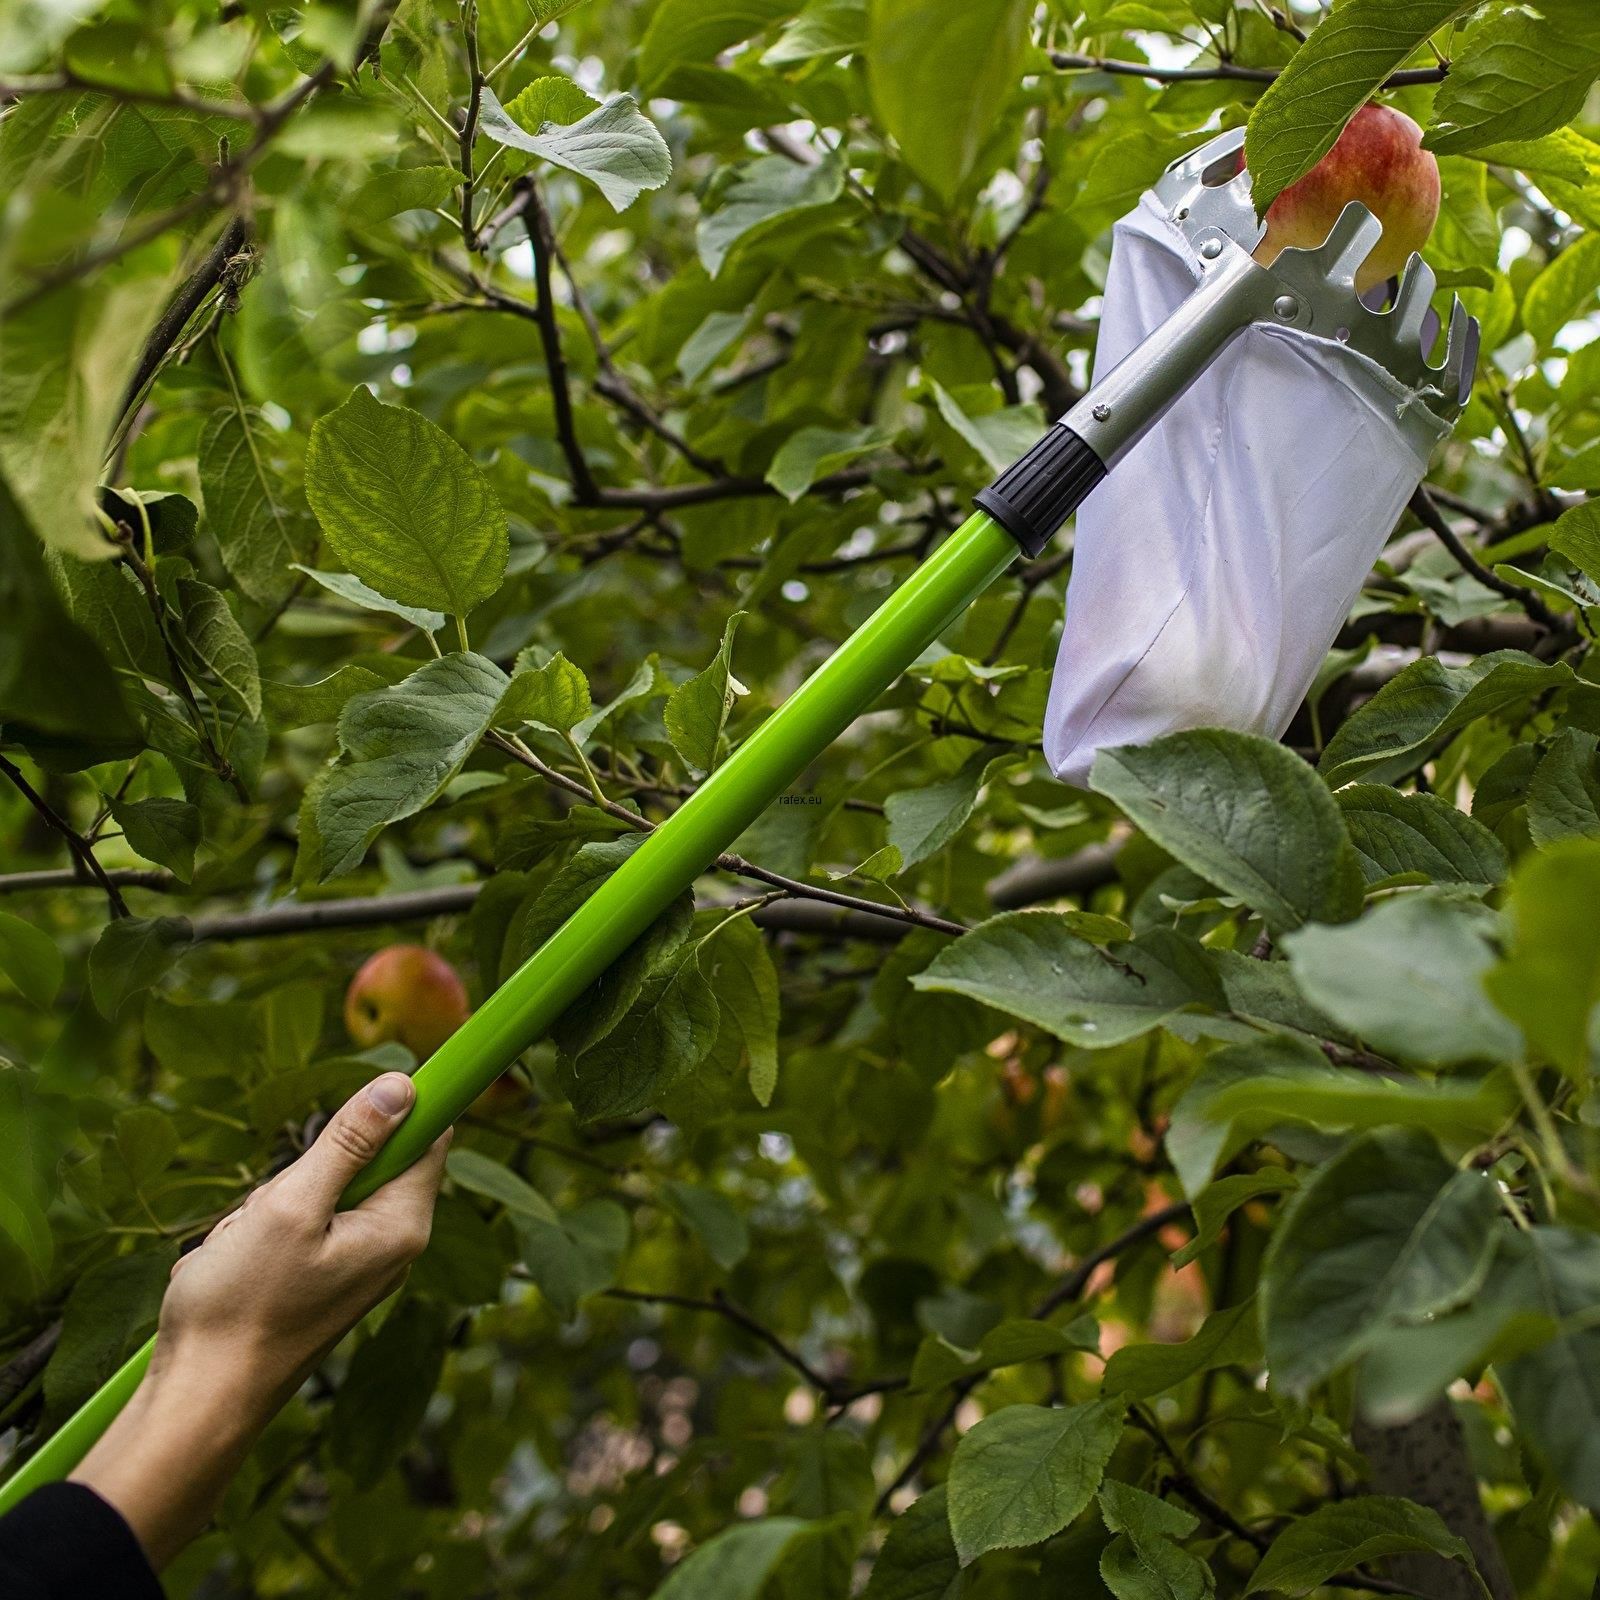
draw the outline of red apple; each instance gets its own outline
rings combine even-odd
[[[344,1012],[346,1027],[353,1042],[363,1049],[394,1040],[404,1045],[421,1061],[431,1055],[466,1020],[470,1010],[466,988],[449,962],[423,946],[399,943],[378,951],[361,966],[347,989]]]
[[[1363,294],[1402,271],[1412,253],[1423,249],[1439,216],[1441,192],[1438,164],[1432,153],[1422,148],[1422,129],[1401,111],[1370,103],[1356,113],[1332,149],[1307,175],[1283,191],[1268,209],[1266,233],[1254,257],[1269,265],[1285,247],[1312,248],[1323,243],[1347,203],[1360,200],[1384,225],[1382,238],[1357,274],[1357,291]]]

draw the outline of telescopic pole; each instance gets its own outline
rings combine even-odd
[[[340,1203],[351,1206],[409,1167],[714,861],[1021,553],[1036,556],[1089,494],[1232,338],[1255,318],[1268,313],[1273,281],[1241,250],[1230,247],[1199,290],[975,500],[981,509],[968,518],[788,700],[548,938],[415,1074],[416,1099],[409,1116],[372,1164],[353,1181]],[[133,1395],[151,1360],[153,1338],[121,1367],[0,1489],[0,1513],[35,1489],[69,1474]]]

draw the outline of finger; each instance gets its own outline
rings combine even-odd
[[[331,1118],[309,1150],[275,1180],[277,1207],[291,1207],[313,1225],[325,1228],[345,1187],[378,1153],[409,1112],[415,1100],[415,1087],[403,1073],[392,1072],[381,1075],[352,1097]]]
[[[447,1129],[414,1165],[375,1192],[350,1213],[391,1258],[408,1263],[425,1249],[430,1234],[433,1211],[454,1129]]]

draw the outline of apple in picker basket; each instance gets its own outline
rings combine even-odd
[[[1390,107],[1369,103],[1355,114],[1331,150],[1309,173],[1278,195],[1267,212],[1267,230],[1254,258],[1268,266],[1284,248],[1313,248],[1323,243],[1345,206],[1353,200],[1365,204],[1383,224],[1382,238],[1357,274],[1357,291],[1363,294],[1403,271],[1410,257],[1426,245],[1439,215],[1441,188],[1437,160],[1422,145],[1422,128],[1408,116]]]
[[[395,944],[376,952],[358,969],[347,990],[343,1017],[351,1040],[363,1050],[385,1042],[400,1042],[421,1062],[431,1055],[468,1017],[470,1009],[466,988],[451,963],[427,948],[412,944]]]

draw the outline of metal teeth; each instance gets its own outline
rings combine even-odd
[[[1446,354],[1442,370],[1447,382],[1451,384],[1458,407],[1464,407],[1470,397],[1477,364],[1481,339],[1481,327],[1477,319],[1469,314],[1458,296],[1453,296]]]
[[[1381,222],[1362,204],[1352,201],[1344,209],[1324,243],[1312,252],[1327,278],[1335,283],[1354,285],[1357,273],[1381,238],[1383,230]]]
[[[1421,351],[1424,330],[1437,282],[1436,274],[1419,255],[1413,254],[1406,268],[1391,315],[1394,320],[1395,336],[1401,344],[1413,344]]]
[[[1327,238],[1314,249],[1284,249],[1263,273],[1260,320],[1273,320],[1271,313],[1288,290],[1298,307],[1291,324],[1318,337],[1340,341],[1387,370],[1437,416],[1452,421],[1469,398],[1478,358],[1479,328],[1457,298],[1451,307],[1445,349],[1438,366],[1430,361],[1437,325],[1430,306],[1438,285],[1435,273],[1417,256],[1407,264],[1392,310],[1372,310],[1355,292],[1356,275],[1383,235],[1382,223],[1364,206],[1353,202],[1345,208]],[[1254,251],[1266,228],[1254,211],[1249,173],[1232,173],[1245,140],[1243,129],[1230,129],[1175,161],[1155,186],[1155,196],[1194,248],[1222,237],[1247,254]]]

